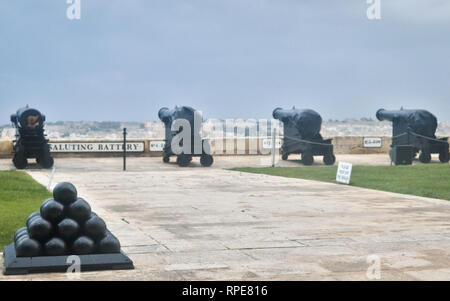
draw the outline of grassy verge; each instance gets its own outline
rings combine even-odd
[[[16,230],[25,226],[27,217],[34,211],[39,211],[40,206],[45,199],[51,197],[51,194],[46,188],[35,181],[27,174],[23,172],[11,171],[0,171],[0,251],[3,251],[4,247],[13,241],[13,237]]]
[[[350,185],[378,190],[435,198],[450,200],[450,164],[422,164],[410,166],[353,166],[351,181]],[[237,171],[285,177],[307,179],[335,183],[337,168],[336,166],[305,167],[300,167],[235,168],[231,170]]]

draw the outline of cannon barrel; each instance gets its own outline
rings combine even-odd
[[[376,116],[378,120],[383,121],[385,120],[392,121],[396,118],[403,118],[407,119],[410,114],[417,110],[390,110],[380,109],[376,112]]]
[[[201,119],[201,116],[200,111],[198,111],[190,107],[186,106],[177,106],[173,109],[169,109],[166,107],[161,108],[158,113],[158,118],[159,116],[160,120],[166,124],[168,124],[172,121],[179,119],[183,119],[187,120],[192,123],[194,122],[194,117],[199,115]]]
[[[291,116],[294,114],[293,110],[286,110],[279,107],[275,109],[274,108],[273,114],[273,118],[277,119],[281,121],[286,120]]]
[[[379,121],[383,121],[385,120],[392,121],[396,116],[399,111],[389,111],[384,109],[380,109],[376,112],[376,116]]]
[[[392,121],[394,129],[404,127],[399,124],[404,124],[411,130],[416,133],[426,136],[431,137],[435,137],[435,133],[437,128],[437,120],[435,116],[431,113],[425,110],[391,110],[379,109],[376,113],[377,119],[381,121],[385,120]],[[398,130],[394,131],[398,134]]]
[[[41,114],[38,110],[32,108],[26,107],[17,110],[16,114],[11,115],[11,122],[17,127],[25,128],[28,129],[43,128],[43,125],[45,121],[45,115]]]
[[[309,109],[301,110],[293,108],[288,110],[280,108],[276,108],[273,112],[273,117],[281,121],[286,125],[287,124],[293,125],[301,135],[302,137],[307,138],[312,138],[320,134],[322,119],[320,115],[316,112]]]

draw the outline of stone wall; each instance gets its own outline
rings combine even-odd
[[[388,153],[390,148],[391,142],[392,141],[391,137],[378,137],[382,139],[382,144],[381,148],[368,148],[364,147],[363,143],[365,137],[347,136],[339,136],[337,137],[328,137],[333,139],[334,151],[337,154],[369,154],[384,153]]]
[[[7,157],[11,157],[12,155],[13,149],[13,145],[12,141],[8,140],[0,140],[0,158]]]
[[[271,138],[238,138],[216,139],[211,141],[212,148],[216,155],[238,155],[261,154],[266,154],[270,153],[270,149],[266,149],[262,147],[263,141]],[[363,145],[364,137],[348,136],[339,136],[337,137],[327,137],[333,139],[334,150],[336,154],[363,154],[388,153],[391,142],[391,137],[381,137],[382,141],[382,148],[365,148]],[[146,156],[155,157],[163,155],[160,151],[150,151],[150,142],[161,141],[164,139],[131,139],[127,142],[144,142],[144,152],[136,153],[128,153],[129,156]],[[122,153],[112,153],[72,152],[70,153],[53,153],[53,157],[107,157],[122,156]],[[117,143],[122,141],[118,139],[78,139],[76,140],[60,139],[50,141],[50,142],[61,143],[93,143],[100,142]],[[12,141],[8,140],[0,140],[0,158],[8,158],[12,157],[13,147]],[[228,151],[231,149],[225,146],[227,145],[231,146],[232,151]],[[248,151],[251,145],[252,152]]]

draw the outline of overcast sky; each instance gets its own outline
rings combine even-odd
[[[381,20],[371,21],[366,17],[367,0],[85,0],[81,0],[81,19],[71,21],[66,17],[67,0],[1,0],[0,8],[0,124],[8,123],[10,114],[26,104],[40,109],[50,121],[65,120],[107,120],[130,121],[157,120],[157,112],[161,106],[189,105],[202,110],[206,118],[270,118],[274,107],[310,108],[319,112],[325,120],[375,116],[376,109],[421,108],[431,111],[442,121],[450,121],[450,0],[381,0]]]

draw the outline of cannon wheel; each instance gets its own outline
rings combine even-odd
[[[332,154],[326,154],[328,155],[324,155],[323,160],[323,162],[327,165],[334,165],[335,161],[336,161],[336,157]]]
[[[22,152],[19,152],[14,155],[13,162],[14,166],[18,169],[24,169],[27,167],[28,163],[27,159]]]
[[[184,154],[180,154],[182,155],[177,156],[177,163],[180,167],[184,167],[188,166],[192,159],[191,156]]]
[[[54,161],[50,154],[50,150],[48,145],[45,145],[44,148],[36,158],[36,162],[42,167],[46,169],[52,168],[54,163]]]
[[[206,167],[210,167],[213,164],[214,160],[212,155],[204,154],[202,154],[200,158],[200,162],[202,166]]]
[[[439,156],[439,160],[443,163],[448,163],[449,161],[450,154],[446,151],[444,151],[440,153]]]
[[[40,164],[42,168],[48,169],[52,168],[54,164],[54,159],[48,154],[43,157],[40,158],[38,164]]]
[[[314,162],[314,158],[312,154],[308,153],[303,153],[302,156],[302,162],[303,164],[308,166],[313,164]]]
[[[430,163],[431,161],[431,155],[430,153],[425,151],[426,152],[422,151],[419,157],[419,161],[423,163]]]
[[[282,154],[282,160],[287,161],[285,160],[289,160],[288,159],[289,154]]]

